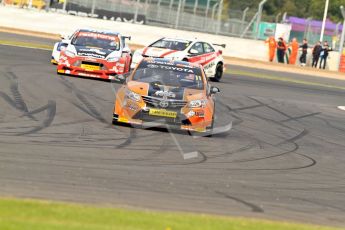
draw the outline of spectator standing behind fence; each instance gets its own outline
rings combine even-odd
[[[329,53],[329,51],[333,51],[332,50],[329,46],[327,41],[325,41],[323,45],[322,49],[320,53],[320,63],[319,68],[321,69],[322,67],[324,70],[327,64],[327,60]],[[323,63],[323,67],[322,65]]]
[[[280,37],[277,44],[277,54],[278,62],[280,63],[284,63],[284,58],[287,47],[285,42],[284,41],[282,37]]]
[[[298,53],[299,46],[298,42],[296,38],[293,38],[289,46],[291,47],[291,53],[289,59],[289,64],[295,65]]]
[[[322,50],[321,42],[318,41],[313,48],[312,55],[313,55],[312,66],[313,67],[317,68],[318,63],[320,56],[320,54]]]
[[[308,43],[307,39],[303,39],[303,44],[299,47],[302,48],[302,53],[300,57],[300,60],[301,66],[306,66],[307,57],[308,47]]]
[[[269,51],[268,53],[269,57],[269,61],[272,62],[273,62],[274,59],[277,46],[277,43],[274,37],[272,36],[268,38],[265,42],[266,43],[268,43]]]

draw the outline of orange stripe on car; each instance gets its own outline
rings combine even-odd
[[[216,59],[216,57],[214,57],[208,60],[201,64],[203,65],[203,66],[207,64]]]
[[[169,51],[161,55],[160,54],[160,58],[162,58],[170,54],[177,52],[177,50],[169,50]]]
[[[142,54],[145,55],[148,49],[148,47],[144,48],[144,49]]]

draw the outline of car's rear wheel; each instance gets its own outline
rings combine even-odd
[[[211,81],[218,82],[220,81],[223,75],[223,65],[222,63],[218,63],[216,67],[215,76],[212,78],[210,78]]]

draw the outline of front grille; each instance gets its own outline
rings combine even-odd
[[[168,106],[163,108],[180,108],[184,107],[187,103],[186,101],[180,100],[169,99],[165,100],[162,98],[153,97],[149,96],[142,96],[144,102],[149,106],[153,107],[157,107],[161,108],[162,106],[159,104],[163,101],[167,102],[168,104]]]
[[[89,65],[103,67],[103,64],[101,63],[86,61],[82,61],[81,65],[82,64]]]
[[[145,111],[141,110],[133,116],[133,119],[137,119],[141,120],[145,122],[152,122],[164,124],[173,125],[190,125],[191,123],[187,117],[183,114],[178,113],[176,118],[172,118],[155,116],[151,116],[148,111]]]

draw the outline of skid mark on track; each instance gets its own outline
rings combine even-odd
[[[25,135],[34,133],[39,131],[50,126],[52,123],[56,114],[56,102],[54,101],[48,101],[48,104],[38,109],[34,112],[29,113],[32,114],[34,114],[38,112],[46,111],[46,117],[42,122],[42,124],[27,131],[16,134],[19,135]]]
[[[10,82],[10,91],[12,95],[13,99],[8,95],[3,92],[0,92],[0,96],[10,105],[14,108],[22,112],[24,116],[28,116],[30,119],[38,121],[29,113],[29,112],[28,108],[19,90],[19,85],[17,77],[13,72],[8,72],[4,75]]]
[[[49,100],[47,105],[45,105],[34,110],[30,111],[29,110],[24,98],[21,93],[19,89],[19,84],[17,76],[12,72],[8,72],[4,75],[10,82],[10,90],[13,100],[10,96],[3,92],[0,92],[0,97],[3,98],[6,103],[15,109],[23,113],[18,117],[21,121],[25,117],[27,117],[35,123],[41,123],[37,125],[27,125],[21,126],[17,123],[15,127],[4,127],[10,131],[11,129],[15,131],[10,133],[13,135],[25,135],[35,133],[50,126],[55,118],[56,112],[56,102],[52,100]],[[43,120],[33,116],[44,112],[46,111],[46,116]],[[29,130],[23,131],[18,131],[23,128]]]
[[[300,124],[286,124],[287,121],[299,121],[300,119],[312,117],[321,114],[320,112],[306,114],[301,116],[293,116],[281,111],[273,105],[262,101],[253,97],[246,97],[256,103],[248,106],[235,100],[235,102],[241,105],[240,107],[232,107],[221,100],[217,102],[224,106],[235,120],[234,125],[236,126],[234,132],[243,133],[243,139],[253,140],[243,147],[236,150],[229,151],[215,156],[208,156],[208,159],[213,159],[207,163],[219,165],[233,163],[238,164],[246,164],[252,162],[270,160],[276,158],[282,160],[293,155],[301,157],[300,165],[275,168],[267,167],[260,168],[252,167],[247,168],[237,167],[227,169],[229,170],[292,170],[301,169],[314,166],[316,162],[314,159],[306,155],[296,152],[301,148],[296,142],[308,135],[309,131]],[[246,123],[249,119],[258,124],[264,123],[271,124],[272,133],[279,142],[275,143],[271,142],[268,137],[265,141],[258,135],[252,132],[253,128],[247,127]],[[276,113],[286,118],[282,120],[274,120],[258,113],[256,109],[265,109],[269,113]],[[255,148],[257,148],[256,154],[260,156],[250,156],[253,154],[247,154]],[[263,133],[267,132],[263,126]],[[258,152],[266,153],[270,154],[258,154]],[[239,152],[241,155],[236,156]]]
[[[221,195],[221,196],[226,198],[229,199],[233,200],[246,206],[247,207],[251,208],[252,213],[253,212],[262,213],[265,211],[262,208],[257,205],[254,204],[239,198],[232,196],[229,195],[223,192],[217,191],[215,191],[216,194]]]
[[[108,123],[107,121],[101,114],[97,109],[83,94],[83,92],[78,89],[73,83],[63,76],[62,75],[59,79],[62,84],[72,91],[72,92],[76,97],[82,104],[82,105],[72,102],[73,105],[79,109],[97,120],[98,120],[103,123]]]

